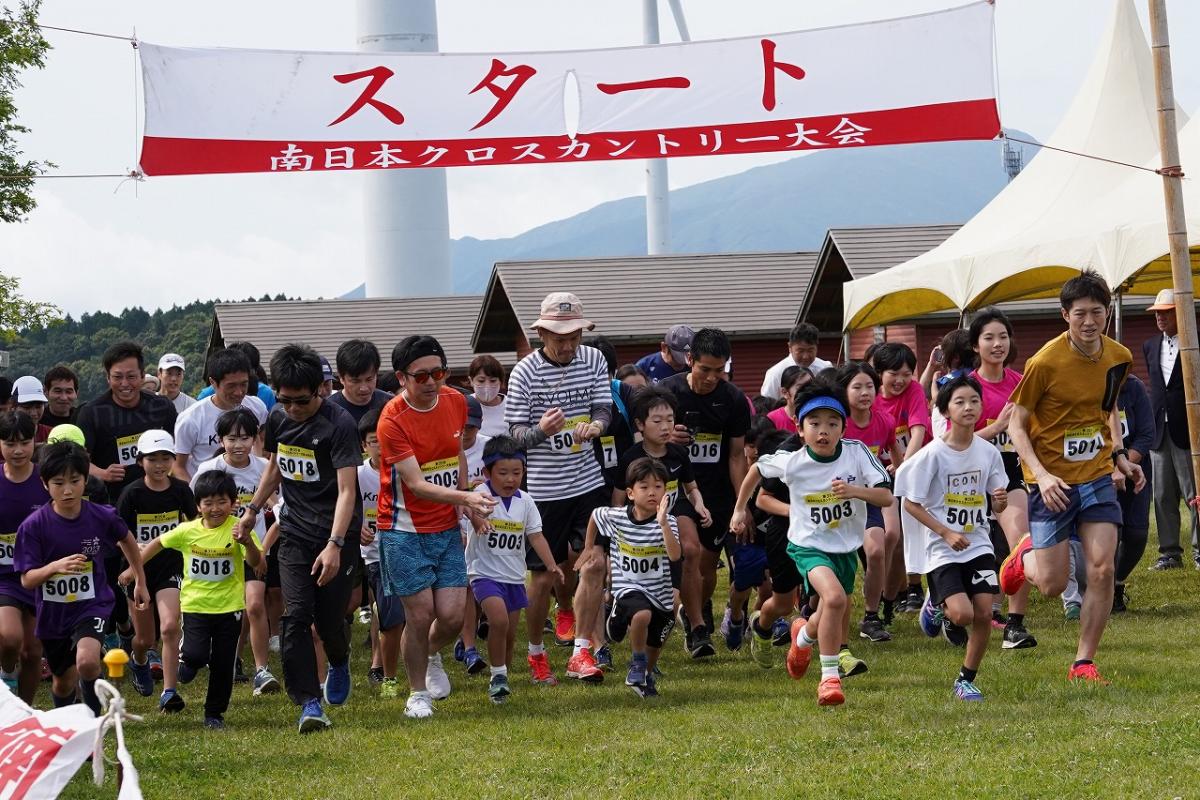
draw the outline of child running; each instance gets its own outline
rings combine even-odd
[[[563,576],[543,535],[541,518],[533,498],[520,490],[525,471],[525,453],[510,436],[500,435],[491,438],[484,447],[483,458],[485,482],[473,490],[498,500],[487,523],[468,537],[465,550],[469,584],[473,595],[488,623],[488,653],[491,665],[488,695],[493,703],[504,703],[511,693],[508,677],[521,610],[529,605],[524,583],[526,570],[525,554],[527,546],[540,557],[548,572],[561,583]]]
[[[78,690],[85,704],[98,716],[103,712],[94,685],[100,674],[101,649],[105,628],[114,608],[114,594],[105,573],[104,558],[108,550],[118,550],[128,561],[136,577],[133,592],[135,610],[145,609],[149,604],[141,557],[133,537],[114,509],[83,500],[89,465],[87,451],[72,442],[46,445],[40,455],[39,474],[52,500],[30,515],[18,528],[13,566],[26,590],[35,590],[36,630],[52,675],[51,693],[55,707],[73,704]]]
[[[839,675],[839,653],[849,628],[850,610],[849,595],[853,593],[858,561],[856,552],[864,543],[867,503],[883,509],[894,503],[888,473],[865,445],[855,440],[843,440],[847,411],[839,390],[822,384],[804,388],[797,399],[797,423],[806,445],[796,452],[780,452],[760,458],[756,466],[763,478],[781,478],[788,487],[791,500],[787,550],[808,588],[819,596],[819,607],[807,620],[801,617],[793,621],[786,669],[795,680],[803,677],[810,663],[813,643],[820,649],[821,677],[818,689],[818,705],[841,705],[845,699]]]
[[[204,713],[204,727],[214,730],[224,729],[224,714],[228,707],[233,685],[237,648],[245,605],[244,564],[256,568],[263,560],[253,532],[235,525],[238,491],[234,478],[221,470],[210,470],[196,477],[194,491],[201,518],[188,522],[149,542],[143,551],[148,560],[165,548],[184,553],[186,570],[180,595],[185,633],[179,667],[179,682],[188,684],[205,665],[209,667],[209,680]]]
[[[676,518],[669,514],[672,500],[666,489],[670,474],[663,462],[643,456],[630,464],[625,475],[629,505],[595,509],[589,521],[587,540],[608,554],[611,576],[612,605],[606,616],[605,631],[609,642],[621,642],[628,633],[631,641],[632,657],[625,683],[642,697],[658,696],[654,672],[661,650],[674,626],[673,591],[680,586],[682,553]],[[590,547],[581,559],[599,556]]]
[[[157,637],[156,620],[161,634],[163,645],[162,655],[163,689],[159,701],[159,710],[170,713],[181,711],[185,705],[177,690],[177,675],[181,634],[179,593],[183,578],[183,559],[178,553],[166,553],[150,562],[144,559],[145,587],[154,606],[143,610],[131,609],[135,634],[130,664],[133,687],[141,696],[151,696],[156,685],[151,671],[152,651]],[[147,430],[137,440],[137,463],[144,475],[126,486],[118,499],[116,510],[141,547],[197,515],[196,504],[188,484],[171,474],[176,456],[174,438],[164,430]],[[119,577],[119,583],[127,589],[134,576],[131,569],[126,569]]]
[[[955,645],[961,640],[962,629],[967,629],[965,659],[953,686],[954,695],[965,702],[984,700],[974,681],[990,637],[993,598],[999,591],[997,569],[988,520],[988,497],[994,512],[1001,513],[1007,505],[1007,477],[998,449],[975,433],[975,426],[982,413],[982,389],[974,377],[958,376],[940,386],[936,399],[938,411],[950,424],[948,431],[902,465],[897,474],[897,494],[902,496],[905,510],[924,527],[924,548],[909,566],[927,575],[929,588],[920,616],[921,629],[930,637],[942,630]]]

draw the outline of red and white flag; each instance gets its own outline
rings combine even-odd
[[[917,16],[807,31],[720,40],[602,50],[489,54],[306,52],[186,48],[140,44],[146,107],[141,167],[146,175],[381,169],[511,164],[538,164],[821,149],[934,141],[993,138],[999,131],[992,54],[993,5],[979,0],[964,6]]]

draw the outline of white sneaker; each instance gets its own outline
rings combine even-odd
[[[413,719],[423,719],[431,717],[434,713],[434,707],[432,701],[428,692],[412,692],[407,700],[404,713],[406,717]]]
[[[441,654],[437,653],[429,658],[426,676],[426,684],[429,695],[435,700],[441,700],[447,698],[451,693],[451,686],[449,678],[443,667]]]
[[[270,652],[279,653],[281,648],[279,635],[270,636],[268,644]]]

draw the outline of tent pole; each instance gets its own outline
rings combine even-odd
[[[1114,338],[1118,341],[1123,343],[1124,336],[1123,315],[1123,293],[1119,288],[1114,297]]]
[[[1188,425],[1191,433],[1191,456],[1194,475],[1200,475],[1200,399],[1197,395],[1200,384],[1200,352],[1197,345],[1197,331],[1189,249],[1187,235],[1174,95],[1167,20],[1166,0],[1149,0],[1149,12],[1157,101],[1165,204],[1172,270],[1174,294]]]

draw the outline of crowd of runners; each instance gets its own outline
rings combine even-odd
[[[1065,332],[1048,342],[1017,371],[1013,322],[999,309],[983,309],[932,352],[923,369],[908,345],[886,341],[837,367],[817,357],[818,330],[801,323],[752,400],[728,378],[732,344],[722,330],[673,325],[654,354],[624,365],[569,292],[547,295],[529,337],[539,345],[508,372],[492,355],[473,358],[463,387],[449,385],[452,367],[437,339],[417,333],[394,345],[387,372],[376,344],[355,338],[340,345],[332,365],[303,343],[283,346],[263,365],[253,344],[237,343],[208,355],[198,398],[181,392],[189,366],[178,354],[163,354],[152,373],[137,342],[115,342],[102,356],[109,391],[79,405],[77,376],[65,366],[0,384],[0,678],[29,703],[46,682],[46,704],[84,703],[100,713],[95,687],[105,651],[120,647],[129,653],[133,688],[168,713],[184,711],[186,686],[207,669],[204,725],[221,729],[238,681],[258,695],[285,691],[299,708],[301,733],[329,727],[328,707],[345,705],[356,682],[400,701],[408,718],[428,718],[452,690],[451,672],[487,674],[487,698],[501,704],[513,691],[509,673],[520,641],[533,685],[550,688],[560,676],[599,685],[620,661],[626,685],[645,698],[659,694],[660,653],[674,638],[693,660],[748,649],[747,668],[776,668],[800,681],[818,660],[817,703],[843,704],[846,679],[866,673],[871,650],[899,636],[934,636],[964,650],[961,669],[946,684],[961,701],[983,700],[977,679],[994,627],[1004,651],[1037,646],[1027,615],[1030,591],[1063,599],[1065,616],[1079,621],[1077,653],[1064,672],[1071,681],[1106,683],[1095,661],[1107,620],[1130,603],[1125,583],[1147,548],[1152,501],[1158,529],[1157,571],[1183,566],[1185,529],[1199,570],[1196,511],[1180,509],[1195,496],[1172,299],[1167,290],[1151,306],[1161,332],[1142,347],[1151,386],[1131,374],[1132,352],[1106,334],[1111,298],[1104,281],[1090,271],[1068,281],[1060,293]],[[369,626],[370,670],[357,682],[350,667],[354,616]]]

